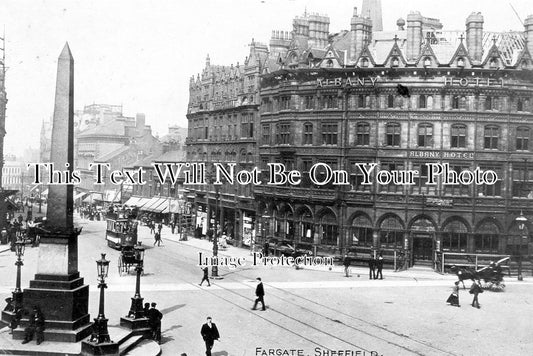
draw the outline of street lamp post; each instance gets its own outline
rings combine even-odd
[[[24,254],[25,246],[23,241],[20,240],[15,242],[15,252],[18,260],[14,263],[17,267],[16,284],[15,288],[12,294],[13,298],[14,311],[14,315],[18,315],[18,312],[22,309],[23,305],[23,293],[21,289],[21,267],[23,264],[22,258]]]
[[[101,259],[96,261],[97,265],[97,270],[99,281],[100,294],[99,309],[98,317],[94,319],[93,332],[91,336],[90,341],[98,344],[103,343],[110,343],[110,338],[107,326],[108,319],[105,318],[104,309],[104,290],[107,286],[105,280],[108,274],[109,265],[109,261],[104,258],[106,254],[102,253],[101,255]]]
[[[135,294],[133,298],[132,296],[132,301],[128,317],[133,319],[137,319],[145,317],[144,313],[143,304],[143,299],[140,294],[140,277],[143,270],[143,265],[145,248],[141,246],[140,241],[134,248],[135,257],[137,264],[135,269],[136,273],[136,285]]]
[[[218,251],[218,234],[219,234],[217,226],[217,220],[219,220],[219,200],[220,198],[219,185],[214,185],[216,194],[215,197],[216,197],[215,214],[215,229],[213,239],[213,257],[215,261],[217,261]],[[218,275],[218,267],[216,263],[212,265],[212,277],[217,279]]]
[[[521,281],[523,280],[522,271],[522,242],[523,236],[520,236],[520,242],[518,252],[518,280]],[[515,220],[518,224],[518,226],[519,230],[523,233],[526,227],[527,219],[523,214],[521,210],[520,214]]]

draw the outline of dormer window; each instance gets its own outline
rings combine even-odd
[[[331,68],[333,67],[333,62],[331,59],[326,62],[326,67]]]
[[[399,59],[397,57],[393,57],[391,62],[391,66],[394,67],[398,67],[399,65]]]
[[[424,60],[424,66],[427,67],[431,66],[431,59],[428,57],[427,56]]]
[[[460,57],[457,60],[457,66],[460,67],[464,67],[465,65],[464,58]]]
[[[521,63],[521,68],[523,69],[527,69],[527,68],[529,64],[527,60],[523,60]]]
[[[490,61],[490,68],[497,68],[499,63],[498,58],[492,58]]]
[[[367,58],[362,58],[361,61],[361,67],[366,68],[369,66],[369,62]]]

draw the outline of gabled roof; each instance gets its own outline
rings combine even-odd
[[[431,66],[429,67],[435,67],[439,65],[440,63],[432,48],[432,47],[429,41],[426,41],[426,42],[421,51],[418,60],[416,61],[416,65],[420,67],[424,66],[425,58],[431,58]]]
[[[448,63],[446,64],[450,64],[454,62],[460,57],[464,59],[464,67],[469,69],[472,65],[472,61],[466,48],[462,40],[461,40],[455,52]]]
[[[398,67],[402,67],[406,66],[407,62],[403,54],[403,52],[399,45],[398,46],[398,41],[394,41],[394,43],[392,46],[388,55],[383,63],[386,66],[391,66],[391,63],[393,59],[393,57],[396,57],[400,59],[400,63],[399,63]]]
[[[484,55],[482,61],[482,65],[486,67],[490,66],[490,62],[494,59],[496,59],[500,62],[498,66],[505,66],[506,64],[505,60],[502,57],[498,48],[496,44],[497,39],[495,38],[494,37],[493,44],[490,48]]]

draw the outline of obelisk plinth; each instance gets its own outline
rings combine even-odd
[[[24,310],[29,311],[36,305],[40,307],[45,319],[45,340],[53,341],[76,342],[89,335],[91,331],[90,317],[88,313],[89,286],[84,285],[78,271],[78,261],[77,240],[80,230],[73,228],[73,185],[64,183],[49,185],[47,220],[40,232],[40,241],[37,273],[34,279],[30,281],[30,287],[23,290]],[[67,42],[59,56],[51,144],[51,162],[56,170],[72,172],[74,151],[74,121],[73,117],[74,77],[74,61]],[[28,322],[28,315],[22,318],[21,326],[14,331],[14,338],[22,340],[24,327]]]

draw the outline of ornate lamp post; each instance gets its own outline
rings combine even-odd
[[[219,233],[217,223],[218,220],[219,221],[219,206],[220,194],[219,189],[220,189],[218,185],[214,185],[215,190],[216,194],[215,218],[215,232],[213,238],[213,256],[216,261],[218,254],[218,238]],[[215,263],[212,267],[212,277],[217,279],[218,275],[218,267]]]
[[[143,265],[145,248],[141,246],[140,242],[137,243],[139,244],[134,247],[135,259],[137,263],[135,270],[136,272],[136,285],[135,294],[133,298],[132,296],[132,301],[128,317],[133,319],[137,319],[145,317],[143,307],[143,299],[140,294],[140,280],[141,274],[143,270]]]
[[[518,253],[518,280],[521,281],[523,280],[522,271],[522,241],[524,237],[525,236],[520,236],[520,241]],[[519,230],[523,233],[526,228],[526,224],[528,220],[523,214],[521,210],[520,214],[515,220],[518,224],[518,226]]]
[[[109,261],[104,258],[106,254],[102,253],[101,255],[101,259],[96,261],[97,265],[97,272],[99,280],[100,295],[99,308],[99,312],[98,317],[94,319],[93,332],[89,341],[97,344],[104,343],[109,343],[110,339],[108,331],[107,324],[108,319],[105,318],[104,309],[104,290],[107,286],[105,280],[108,274],[109,265]]]
[[[14,290],[12,294],[13,295],[14,311],[15,315],[18,315],[18,312],[22,309],[23,305],[23,293],[21,289],[21,267],[23,264],[22,258],[24,255],[25,246],[24,242],[19,240],[15,244],[15,252],[18,260],[14,263],[17,267],[16,285]]]

